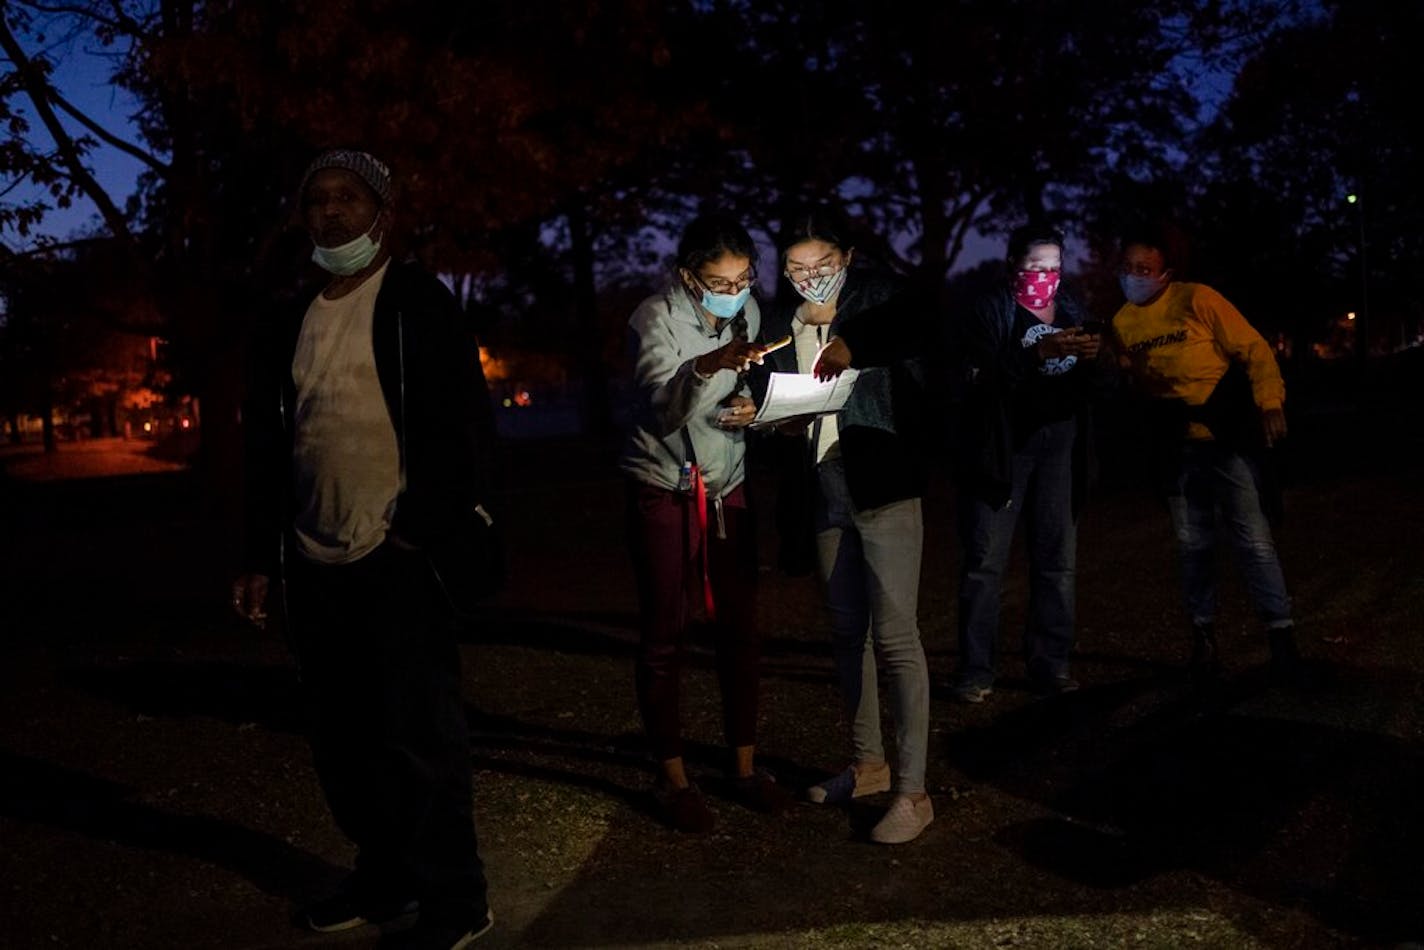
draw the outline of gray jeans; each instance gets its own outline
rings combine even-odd
[[[895,705],[896,747],[894,790],[907,794],[924,792],[928,734],[929,688],[927,665],[917,620],[918,597],[923,533],[920,498],[909,499],[865,511],[855,511],[846,484],[842,462],[830,459],[818,467],[822,503],[818,511],[817,538],[819,568],[824,581],[831,620],[833,651],[847,712],[852,719],[852,735],[856,762],[886,761],[881,734],[876,655],[887,672]]]

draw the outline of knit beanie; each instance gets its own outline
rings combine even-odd
[[[391,193],[391,174],[388,166],[367,152],[348,149],[331,149],[320,154],[309,166],[303,176],[298,192],[299,196],[303,195],[310,180],[318,171],[331,168],[344,169],[357,175],[373,190],[383,205],[389,201]]]

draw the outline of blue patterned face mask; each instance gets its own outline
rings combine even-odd
[[[702,307],[710,314],[720,319],[727,319],[732,317],[742,310],[751,293],[751,289],[749,285],[736,294],[718,294],[704,288],[700,302]]]
[[[350,276],[359,272],[374,260],[380,250],[380,242],[373,239],[370,231],[332,249],[315,246],[311,259],[323,269],[337,276]],[[373,222],[372,231],[376,227]]]
[[[1150,300],[1166,286],[1167,281],[1165,273],[1159,276],[1149,276],[1134,274],[1119,274],[1120,286],[1125,298],[1130,302],[1139,306]]]

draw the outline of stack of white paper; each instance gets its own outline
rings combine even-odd
[[[838,412],[848,400],[860,371],[848,368],[833,379],[822,381],[810,374],[771,373],[765,397],[752,423],[753,426],[773,424],[796,416],[817,416]]]

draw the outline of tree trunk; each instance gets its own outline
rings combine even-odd
[[[192,460],[204,492],[204,516],[212,528],[218,569],[232,567],[241,542],[242,482],[242,434],[239,422],[242,384],[239,361],[216,360],[196,395],[202,415],[198,427],[198,452]]]
[[[946,273],[949,265],[948,248],[952,231],[946,207],[943,171],[934,157],[922,154],[915,159],[915,174],[920,206],[921,230],[921,261],[914,278],[927,298],[943,302],[946,284]]]
[[[42,406],[42,438],[43,450],[47,455],[55,452],[57,448],[53,417],[53,399],[47,396]]]
[[[577,358],[584,389],[583,421],[586,434],[601,442],[610,439],[614,430],[611,396],[608,383],[608,371],[603,359],[603,334],[600,324],[594,268],[593,234],[585,200],[580,196],[570,201],[566,214],[570,235],[574,285],[574,301],[578,351]]]

